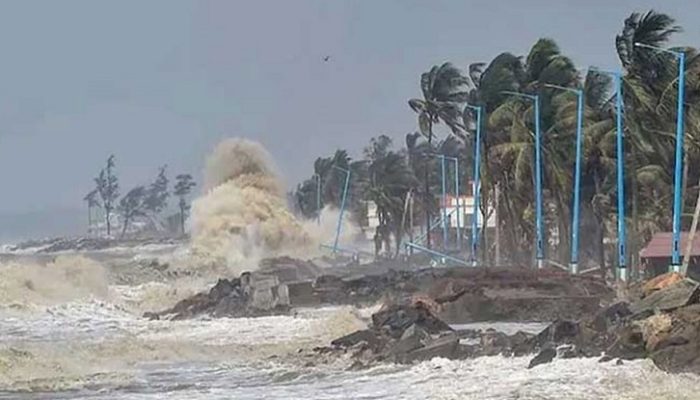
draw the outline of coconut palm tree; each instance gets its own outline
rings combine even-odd
[[[422,74],[420,82],[422,98],[415,98],[408,101],[410,107],[418,116],[418,124],[420,133],[427,139],[428,145],[432,145],[434,135],[433,126],[442,122],[447,126],[453,134],[464,137],[461,121],[462,104],[467,100],[469,79],[456,67],[452,63],[447,62],[441,65],[434,65],[430,71]],[[430,187],[429,172],[426,168],[424,175],[424,209],[427,234],[427,247],[431,248],[431,237],[429,229],[431,222],[432,197]]]
[[[381,156],[374,159],[368,167],[368,183],[365,193],[365,199],[375,202],[379,224],[377,232],[388,251],[390,247],[390,233],[395,237],[395,255],[399,251],[403,235],[402,222],[406,197],[409,191],[417,185],[417,181],[403,154],[389,151]]]
[[[502,90],[515,90],[527,93],[538,93],[540,100],[540,113],[543,153],[545,158],[543,180],[546,208],[558,209],[557,218],[546,219],[551,230],[559,233],[559,238],[564,238],[568,229],[566,218],[568,199],[570,193],[571,159],[569,145],[573,134],[567,130],[562,130],[554,123],[557,110],[554,91],[544,90],[544,84],[553,84],[561,86],[577,86],[579,77],[572,61],[561,53],[555,42],[550,39],[540,39],[535,43],[523,64],[516,58],[506,53],[498,56],[480,77],[479,92],[471,95],[493,108],[490,113],[485,143],[488,150],[488,170],[501,172],[492,177],[503,189],[504,197],[498,201],[503,208],[502,214],[518,222],[519,228],[509,226],[511,250],[519,259],[526,248],[532,248],[530,239],[534,231],[531,215],[535,212],[530,196],[514,196],[512,191],[532,193],[532,154],[534,150],[534,128],[533,124],[534,106],[532,102],[523,102],[520,98],[505,98]],[[506,82],[499,82],[495,77],[504,77]],[[493,69],[500,64],[500,69]]]
[[[617,53],[625,70],[624,85],[626,112],[625,124],[628,132],[629,149],[626,166],[635,172],[630,183],[632,210],[632,256],[635,257],[638,243],[646,240],[656,231],[669,229],[671,222],[672,197],[667,194],[672,193],[674,161],[677,89],[677,60],[667,54],[634,47],[634,42],[659,47],[667,47],[672,36],[682,30],[671,16],[651,10],[644,14],[633,13],[625,21],[622,32],[616,37]],[[685,114],[686,128],[686,140],[682,194],[686,193],[685,186],[689,180],[689,166],[698,154],[698,118],[700,114],[689,106],[698,102],[698,72],[700,68],[700,60],[693,48],[677,48],[686,53],[686,103],[688,107]]]

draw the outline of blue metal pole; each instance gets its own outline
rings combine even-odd
[[[618,216],[618,257],[619,279],[627,282],[626,257],[625,247],[626,241],[625,210],[624,185],[624,159],[623,136],[623,110],[622,87],[622,75],[618,72],[614,74],[616,91],[616,128],[617,166]]]
[[[540,119],[539,96],[535,95],[533,98],[535,105],[535,155],[536,169],[535,173],[536,197],[536,253],[537,267],[541,269],[544,267],[544,253],[542,211],[542,184],[541,145]]]
[[[460,213],[461,209],[460,204],[459,166],[459,159],[454,157],[455,169],[455,179],[456,211],[456,225],[457,245],[457,249],[461,252],[462,239],[461,234],[461,230]]]
[[[476,129],[474,153],[474,161],[473,196],[472,234],[471,253],[471,260],[473,265],[476,266],[477,262],[477,254],[479,239],[478,217],[480,210],[480,176],[481,132],[481,122],[482,106],[472,108],[476,110]]]
[[[440,215],[431,226],[429,230],[431,231],[436,228],[442,225],[442,218]],[[414,240],[415,243],[420,242],[421,242],[426,238],[427,234],[424,232]],[[453,210],[446,214],[449,217],[456,211],[454,210]]]
[[[465,261],[433,250],[427,248],[416,244],[415,243],[407,242],[405,245],[408,247],[414,248],[420,251],[439,257],[443,259],[452,261],[464,265],[469,265]]]
[[[580,189],[582,154],[582,133],[584,101],[582,90],[577,90],[577,115],[576,138],[576,150],[575,173],[574,196],[573,219],[572,223],[571,260],[571,274],[578,274],[579,228],[580,206]]]
[[[680,272],[680,238],[682,205],[683,201],[682,196],[682,160],[684,136],[684,115],[685,53],[681,52],[677,53],[678,59],[678,91],[677,110],[676,133],[675,165],[674,178],[674,203],[673,226],[672,263],[671,267],[674,272]]]
[[[348,190],[349,186],[350,174],[351,174],[350,170],[340,169],[346,173],[346,177],[344,187],[341,203],[341,207],[338,221],[336,230],[336,234],[333,247],[333,251],[334,255],[337,251],[338,247],[339,236],[341,231],[343,215],[344,213],[347,195]]]
[[[447,250],[448,242],[447,214],[447,210],[446,183],[446,164],[445,156],[441,154],[440,158],[441,162],[442,184],[442,210],[443,218],[442,222],[443,232],[443,249]]]

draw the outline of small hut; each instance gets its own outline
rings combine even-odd
[[[650,241],[640,252],[640,260],[647,277],[651,277],[659,275],[668,271],[668,267],[671,265],[672,253],[672,232],[659,232],[653,235]],[[688,275],[696,279],[700,278],[700,231],[695,236],[693,242],[688,270]],[[680,244],[681,262],[686,251],[688,236],[688,232],[682,232]]]

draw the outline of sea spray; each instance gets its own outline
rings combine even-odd
[[[232,272],[239,273],[252,267],[262,257],[278,254],[286,249],[310,246],[310,239],[294,216],[287,209],[282,188],[268,153],[260,144],[244,139],[228,139],[220,142],[206,161],[203,195],[193,202],[192,223],[192,248],[194,254],[218,263],[223,262]]]
[[[35,391],[47,391],[75,389],[86,386],[120,386],[137,381],[140,374],[139,366],[151,363],[244,363],[263,362],[270,357],[293,364],[298,360],[297,349],[325,345],[333,338],[364,327],[350,307],[334,307],[300,310],[297,316],[276,316],[253,318],[174,321],[150,321],[124,312],[118,308],[97,302],[87,303],[81,302],[52,307],[36,318],[6,319],[1,330],[4,337],[0,347],[0,393],[4,389]]]
[[[206,161],[203,194],[193,202],[192,215],[192,255],[202,265],[225,266],[228,273],[236,274],[256,268],[261,258],[285,255],[309,258],[322,253],[320,245],[332,243],[337,223],[337,210],[325,209],[320,227],[315,221],[300,221],[288,208],[283,186],[269,154],[259,143],[239,138],[230,138],[219,143]],[[358,232],[346,218],[343,222],[343,240],[350,238]]]
[[[10,262],[0,265],[0,306],[4,307],[21,308],[33,306],[47,306],[64,302],[82,300],[90,298],[107,298],[109,294],[108,280],[105,269],[98,262],[82,256],[75,256],[63,255],[46,264],[27,262]]]

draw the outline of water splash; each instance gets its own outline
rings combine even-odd
[[[307,258],[321,254],[320,245],[330,243],[334,237],[338,216],[337,211],[330,208],[324,209],[321,226],[314,221],[302,221],[296,218],[288,208],[283,186],[268,152],[258,143],[246,139],[232,138],[218,144],[206,162],[203,194],[193,202],[192,217],[192,254],[199,264],[212,267],[225,266],[229,273],[237,274],[246,270],[255,269],[261,258],[285,255]],[[358,231],[347,218],[343,222],[343,241],[352,238]]]
[[[81,256],[63,255],[46,264],[27,262],[11,262],[0,265],[0,306],[4,308],[17,309],[30,308],[36,306],[46,306],[69,301],[85,299],[96,297],[106,299],[109,295],[109,291],[107,275],[103,266],[91,259]]]

